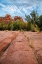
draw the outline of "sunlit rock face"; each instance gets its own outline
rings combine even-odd
[[[6,14],[5,18],[8,20],[12,20],[12,19],[11,15],[7,14]]]
[[[0,17],[0,22],[3,22],[8,23],[12,21],[12,19],[11,15],[8,14],[7,13],[5,17]]]
[[[14,18],[15,22],[17,20],[23,21],[22,17],[18,16],[15,16]]]
[[[6,14],[6,16],[4,17],[0,17],[0,23],[3,23],[1,22],[6,23],[10,23],[10,22],[18,20],[23,21],[22,17],[18,16],[15,16],[13,20],[11,16],[12,15]]]

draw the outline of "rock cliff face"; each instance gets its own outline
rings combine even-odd
[[[21,21],[23,21],[22,17],[18,16],[15,16],[13,20],[11,16],[12,15],[6,14],[6,16],[4,17],[0,17],[0,23],[5,22],[3,23],[8,23],[14,21],[16,21],[18,19]]]
[[[11,15],[8,14],[4,17],[8,20],[12,20],[12,19]]]
[[[8,23],[12,21],[12,19],[11,15],[8,14],[7,13],[5,17],[0,17],[0,22],[3,22]]]
[[[15,16],[14,18],[15,22],[18,18],[20,21],[23,21],[22,17],[18,16]]]

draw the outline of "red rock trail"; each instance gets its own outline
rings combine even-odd
[[[24,32],[24,34],[28,39],[29,37],[29,41],[32,43],[34,52],[38,61],[39,64],[42,64],[42,32],[37,33],[39,32],[26,32],[28,31]]]
[[[16,36],[15,40],[12,41],[11,44],[8,49],[7,54],[3,61],[2,60],[1,64],[38,64],[38,63],[33,52],[31,48],[29,47],[27,38],[20,32],[19,34],[18,32],[17,38]]]
[[[6,51],[10,45],[13,39],[15,39],[16,36],[18,32],[14,31],[0,31],[0,62],[4,59],[7,53],[7,51]]]
[[[25,32],[23,33],[27,36],[25,37],[29,37],[29,39],[32,43],[36,52],[39,52],[41,49],[41,53],[42,51],[42,32],[39,33],[35,32]],[[41,54],[42,57],[42,53]]]
[[[11,43],[11,42],[13,39],[14,37],[15,39],[16,35],[15,31],[13,32],[7,31],[9,32],[3,31],[5,32],[0,33],[0,53],[2,49],[10,43]]]

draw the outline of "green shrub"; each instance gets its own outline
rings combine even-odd
[[[39,27],[35,24],[31,24],[31,31],[35,32],[39,32],[40,31]]]
[[[15,21],[14,22],[14,30],[25,30],[27,25],[27,23],[25,22],[19,21],[21,20],[17,20]]]
[[[9,25],[9,29],[12,30],[14,29],[14,23],[12,21]]]
[[[27,22],[27,30],[31,30],[31,22],[29,22],[31,21]]]
[[[0,30],[7,30],[8,28],[8,24],[2,23],[0,23]]]
[[[31,23],[31,21],[27,22],[19,21],[21,20],[17,20],[12,22],[11,22],[7,24],[3,23],[0,23],[0,30],[30,30],[35,32],[39,32],[40,31],[39,27],[35,24]]]
[[[15,21],[14,22],[14,30],[19,30],[20,28],[20,22],[21,21],[17,20]]]

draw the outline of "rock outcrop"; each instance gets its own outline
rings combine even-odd
[[[7,14],[6,15],[5,17],[0,17],[0,22],[8,23],[12,21],[12,19],[11,15]]]
[[[22,17],[18,16],[15,16],[14,19],[15,21],[19,19],[21,21],[23,21]]]
[[[15,16],[13,20],[11,16],[12,15],[6,14],[6,16],[4,17],[0,17],[0,23],[4,22],[2,23],[8,23],[14,21],[16,21],[18,19],[21,21],[23,21],[22,17],[18,16]]]

